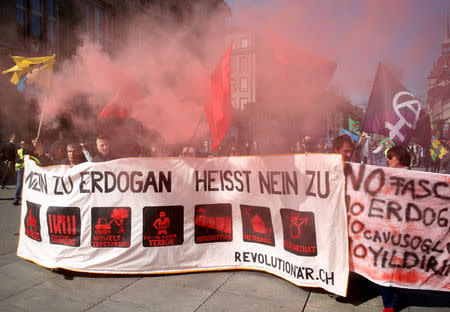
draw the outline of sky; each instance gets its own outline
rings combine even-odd
[[[427,88],[427,78],[434,63],[441,54],[441,44],[445,36],[446,13],[450,7],[450,0],[302,0],[228,0],[233,12],[228,24],[241,28],[258,29],[263,28],[260,21],[268,22],[277,33],[284,39],[311,53],[320,55],[336,62],[337,68],[330,86],[339,90],[349,98],[354,106],[368,101],[378,62],[381,61],[390,66],[400,77],[405,87],[423,101],[426,100]]]

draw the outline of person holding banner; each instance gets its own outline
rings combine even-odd
[[[47,166],[52,164],[51,158],[47,156],[44,151],[43,145],[40,139],[36,138],[32,140],[33,150],[35,157],[31,156],[39,163],[39,165],[43,166]]]
[[[409,152],[406,148],[399,146],[394,146],[388,150],[387,155],[387,161],[388,167],[392,168],[405,169],[409,169],[411,162],[411,156]],[[383,302],[384,307],[383,312],[393,312],[396,304],[396,293],[395,288],[391,287],[380,286],[380,290]]]
[[[67,146],[67,159],[65,163],[71,167],[73,167],[73,166],[87,161],[82,151],[82,148],[80,144],[74,143],[69,143]]]
[[[388,167],[393,168],[409,169],[409,167],[411,163],[411,156],[409,152],[406,148],[399,146],[395,146],[391,148],[390,148],[387,153],[387,160]]]
[[[67,156],[66,143],[62,140],[61,139],[56,141],[51,145],[50,150],[51,165],[56,165],[63,164],[65,160],[66,154]]]
[[[107,137],[103,136],[97,136],[96,141],[96,145],[97,153],[93,158],[92,162],[101,162],[111,160],[115,158],[111,156],[110,150],[110,145],[109,140]]]
[[[351,161],[354,153],[355,148],[353,143],[350,137],[346,135],[342,135],[337,137],[333,140],[333,147],[334,153],[341,154],[343,158],[344,161]]]

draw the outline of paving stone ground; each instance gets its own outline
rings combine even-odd
[[[67,311],[116,312],[123,311],[184,311],[188,312],[223,311],[243,312],[286,311],[360,311],[365,312],[382,311],[382,301],[376,286],[363,278],[354,275],[349,284],[349,296],[343,300],[332,299],[324,290],[299,287],[267,273],[252,271],[233,271],[151,276],[145,275],[127,276],[88,274],[69,272],[62,274],[53,272],[16,256],[19,226],[19,208],[11,204],[14,192],[14,185],[6,190],[0,189],[0,232],[2,236],[0,243],[0,311]],[[450,293],[426,291],[398,290],[399,311],[417,312],[450,311]]]

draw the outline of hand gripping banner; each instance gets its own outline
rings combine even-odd
[[[381,285],[406,288],[450,291],[450,214],[449,210],[450,196],[449,188],[450,176],[431,173],[346,163],[345,172],[347,179],[347,197],[350,249],[350,269]]]
[[[63,268],[76,271],[103,273],[166,273],[236,269],[253,269],[268,272],[300,286],[319,287],[340,295],[346,296],[349,266],[347,222],[345,204],[343,164],[341,155],[311,154],[258,157],[182,158],[129,158],[100,163],[84,163],[71,168],[64,166],[40,167],[26,158],[18,255],[48,268]]]

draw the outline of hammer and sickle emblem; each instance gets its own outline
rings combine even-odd
[[[408,128],[415,129],[419,116],[420,112],[422,108],[420,103],[414,97],[411,93],[405,91],[401,91],[396,94],[393,99],[392,105],[395,112],[399,119],[395,125],[393,125],[389,122],[385,122],[385,126],[389,131],[389,136],[392,140],[397,136],[402,143],[405,139],[404,135],[401,133],[401,129],[406,125]],[[400,109],[405,107],[414,113],[414,119],[413,124],[406,119],[404,117],[400,111]],[[398,101],[402,95],[408,95],[412,98],[406,101],[399,104]]]

